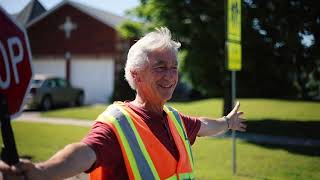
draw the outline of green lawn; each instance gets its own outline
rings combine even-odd
[[[47,112],[42,112],[41,115],[45,117],[55,117],[68,118],[72,118],[88,120],[92,120],[96,119],[97,116],[106,109],[106,106],[104,105],[95,105],[93,106],[87,106],[71,108],[58,109],[49,111]]]
[[[313,102],[295,101],[284,100],[254,99],[239,99],[241,106],[241,110],[245,112],[245,117],[249,120],[259,120],[268,119],[287,120],[310,121],[320,121],[320,103]],[[177,109],[183,113],[190,115],[199,116],[220,117],[222,113],[222,99],[207,99],[203,100],[188,102],[174,102],[169,104]],[[42,113],[43,116],[52,117],[63,117],[85,119],[94,119],[107,107],[103,105],[97,106],[89,106],[77,108],[72,108],[60,109]]]
[[[261,99],[239,99],[240,103],[240,110],[245,112],[245,117],[249,120],[273,119],[284,120],[300,120],[302,121],[307,120],[311,120],[316,121],[320,120],[320,103],[300,101],[277,100]],[[192,115],[199,116],[220,117],[223,109],[222,105],[223,101],[220,99],[208,99],[204,100],[182,103],[169,103],[174,107],[184,113]]]
[[[214,179],[288,179],[317,179],[320,175],[320,156],[310,156],[303,153],[293,152],[289,151],[284,148],[271,148],[248,143],[243,141],[237,141],[238,167],[238,173],[235,177],[231,175],[231,143],[230,139],[212,138],[214,139],[198,138],[193,148],[195,163],[196,175],[197,179],[205,179],[209,180]],[[78,127],[59,125],[52,125],[36,123],[17,122],[13,122],[13,126],[17,143],[19,154],[31,156],[35,161],[44,160],[54,154],[57,150],[62,148],[67,144],[73,142],[78,141],[88,132],[89,128]]]
[[[251,133],[266,134],[278,136],[283,136],[304,138],[313,139],[320,139],[320,135],[319,131],[320,127],[320,103],[313,102],[299,101],[259,99],[240,99],[241,107],[240,105],[240,110],[244,112],[247,119],[247,132]],[[189,114],[197,116],[219,117],[222,112],[222,100],[216,99],[208,99],[204,100],[184,103],[171,103],[171,105],[186,114]]]
[[[21,122],[13,121],[12,125],[13,127],[15,137],[20,157],[21,156],[30,156],[36,161],[40,160],[44,160],[51,156],[57,151],[62,148],[66,145],[72,142],[77,142],[83,138],[89,131],[89,127],[80,127],[60,125],[46,124],[26,122]]]
[[[268,148],[261,146],[252,144],[239,140],[237,142],[237,176],[232,176],[231,165],[231,146],[232,148],[231,140],[227,139],[207,138],[198,138],[195,145],[193,147],[193,152],[195,159],[195,170],[197,179],[204,179],[208,180],[215,179],[287,179],[318,179],[320,176],[320,156],[311,157],[303,154],[293,153],[281,148]]]

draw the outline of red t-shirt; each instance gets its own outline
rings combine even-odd
[[[85,172],[90,172],[97,167],[101,165],[109,169],[106,176],[109,179],[129,179],[127,173],[121,149],[118,141],[116,136],[111,127],[104,123],[99,122],[95,122],[92,128],[86,137],[81,141],[91,147],[95,151],[97,159],[94,165],[88,170]],[[147,124],[150,129],[159,140],[178,161],[179,157],[178,151],[170,131],[165,112],[164,112],[163,116],[157,114],[151,113],[146,110],[142,108],[137,107],[133,105],[129,102],[125,102],[125,104],[141,117],[143,121]],[[180,114],[186,128],[188,138],[191,144],[193,144],[195,140],[201,124],[199,119],[193,117],[187,116]]]

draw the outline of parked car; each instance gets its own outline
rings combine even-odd
[[[66,105],[73,106],[79,106],[83,105],[85,96],[84,94],[84,90],[79,88],[73,87],[71,85],[68,81],[64,79],[59,77],[40,74],[36,74],[32,82],[30,93],[27,98],[26,104],[27,108],[39,108],[44,111],[46,111],[56,106]]]

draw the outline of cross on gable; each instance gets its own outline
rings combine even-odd
[[[77,24],[76,24],[72,22],[70,17],[68,16],[67,15],[65,22],[59,26],[59,29],[64,31],[65,35],[65,36],[67,39],[70,38],[71,34],[71,31],[75,30],[76,28],[77,30]]]

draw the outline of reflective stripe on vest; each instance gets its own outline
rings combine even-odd
[[[178,131],[178,132],[182,138],[188,154],[189,159],[191,162],[191,168],[193,169],[194,164],[192,152],[190,143],[186,133],[186,129],[183,122],[182,121],[179,114],[178,113],[174,108],[168,106],[164,106],[164,109],[166,112],[171,118],[172,119],[175,126]]]
[[[194,173],[179,173],[179,177],[175,175],[166,179],[167,180],[194,180],[195,178],[193,174]]]
[[[102,114],[103,116],[98,118],[102,122],[106,120],[114,125],[119,135],[120,141],[124,148],[128,162],[129,162],[132,174],[134,179],[145,179],[149,180],[156,179],[160,179],[160,177],[142,140],[129,114],[125,109],[118,105],[114,104],[109,106],[107,110]],[[190,180],[194,179],[193,168],[193,162],[191,148],[190,143],[186,134],[184,125],[177,111],[170,107],[165,106],[164,109],[169,116],[168,121],[170,118],[173,122],[173,124],[182,140],[186,150],[190,164],[191,168],[191,172],[185,173],[180,173],[176,174],[166,179],[173,180]]]
[[[191,167],[192,171],[193,172],[187,173],[180,173],[178,179],[181,180],[190,180],[194,179],[193,169],[194,165],[192,152],[190,143],[188,137],[186,133],[186,129],[183,122],[182,121],[178,112],[173,108],[168,106],[164,106],[164,109],[166,113],[170,116],[170,119],[172,119],[173,123],[178,131],[179,134],[181,138],[182,139],[187,152]]]
[[[132,120],[127,112],[121,108],[114,105],[109,106],[107,111],[110,115],[115,117],[110,119],[111,121],[116,127],[119,133],[122,142],[125,148],[130,165],[132,169],[133,173],[135,179],[146,179],[151,180],[156,179],[160,179],[150,157],[132,121]]]

